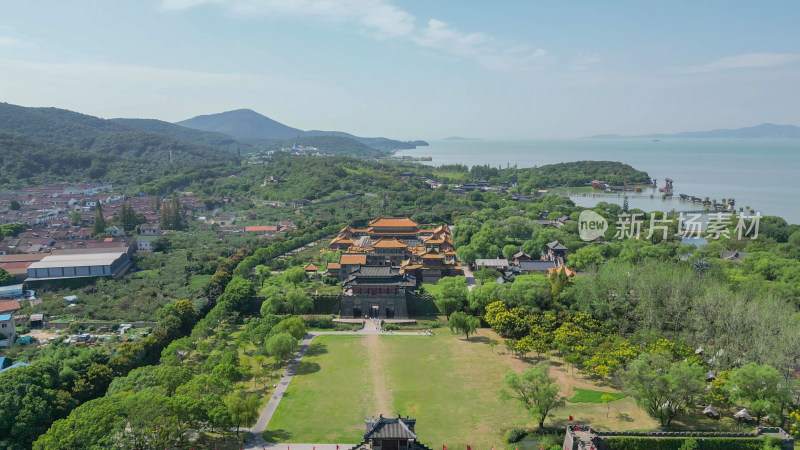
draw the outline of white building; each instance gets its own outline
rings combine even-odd
[[[15,322],[12,314],[0,314],[0,347],[8,347],[15,342],[16,338]]]
[[[37,262],[32,263],[28,268],[28,278],[25,282],[54,279],[97,277],[112,276],[116,278],[124,274],[129,268],[131,264],[130,258],[127,252],[115,251],[109,252],[66,254],[50,255]]]

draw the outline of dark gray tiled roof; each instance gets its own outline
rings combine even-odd
[[[556,269],[557,265],[555,261],[530,260],[532,261],[519,261],[519,267],[521,271],[537,271],[546,272],[550,268]]]
[[[399,417],[395,418],[388,418],[380,417],[366,420],[367,431],[364,436],[364,439],[417,439],[417,435],[414,433],[415,419],[411,419]]]
[[[556,240],[547,244],[547,247],[553,250],[565,250],[568,248]]]

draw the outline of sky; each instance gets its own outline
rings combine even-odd
[[[177,121],[196,116],[247,107],[296,128],[346,131],[357,135],[432,140],[450,136],[514,139],[574,138],[607,133],[628,135],[750,126],[766,122],[800,125],[800,1],[609,1],[343,0],[229,0],[46,1],[0,0],[0,101],[27,106],[55,106],[105,118],[132,117]]]

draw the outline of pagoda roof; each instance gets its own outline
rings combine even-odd
[[[336,269],[338,269],[337,270],[341,268],[341,264],[336,262],[329,262],[326,267],[327,270]]]
[[[416,420],[412,419],[399,417],[395,418],[386,418],[381,415],[379,418],[365,419],[367,431],[364,435],[364,440],[373,439],[407,439],[416,440],[417,436],[414,430]]]
[[[576,273],[575,271],[569,268],[564,265],[562,265],[556,268],[548,268],[548,275],[546,276],[550,277],[552,274],[560,272],[564,272],[568,277],[573,277],[577,274]]]
[[[370,222],[369,226],[376,227],[417,227],[418,223],[414,221],[407,217],[402,217],[388,218],[380,217]]]
[[[318,271],[319,269],[320,268],[316,265],[312,263],[309,263],[302,267],[306,271]]]
[[[400,241],[396,239],[379,239],[379,240],[371,244],[371,248],[407,248],[408,244],[404,242]]]
[[[339,263],[342,265],[366,264],[366,254],[343,254],[340,259]]]
[[[558,241],[557,240],[547,244],[547,247],[552,250],[567,250],[567,247],[562,244]]]

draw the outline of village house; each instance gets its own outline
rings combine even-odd
[[[139,225],[139,234],[142,236],[160,236],[162,231],[160,224],[148,223]]]
[[[0,347],[9,347],[16,341],[16,326],[13,314],[4,313],[0,313]]]

